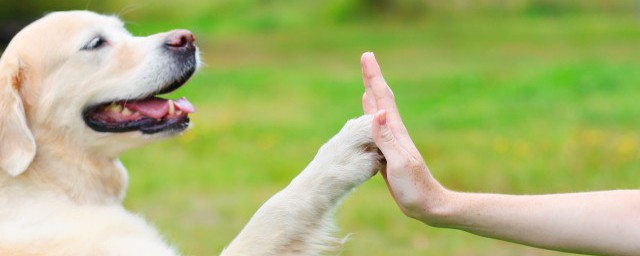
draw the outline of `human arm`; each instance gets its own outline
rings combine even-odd
[[[536,247],[567,252],[601,255],[640,255],[640,191],[634,190],[609,191],[540,195],[512,195],[469,193],[449,192],[448,201],[440,212],[427,212],[418,218],[423,221],[437,226],[460,229],[476,234]]]
[[[362,58],[363,76],[366,91],[363,97],[363,106],[365,113],[376,115],[372,127],[375,141],[387,160],[387,168],[381,172],[394,199],[405,214],[433,226],[461,229],[475,234],[547,249],[578,253],[608,255],[640,255],[640,190],[627,190],[581,193],[525,196],[492,194],[465,193],[450,191],[440,184],[432,175],[406,130],[396,106],[394,96],[384,79],[372,53],[365,53]]]

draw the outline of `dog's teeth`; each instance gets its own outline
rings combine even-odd
[[[110,111],[115,112],[121,112],[123,107],[122,105],[116,103],[112,103],[109,107]]]
[[[176,115],[182,115],[183,113],[183,111],[179,110],[176,112]]]
[[[175,113],[175,109],[174,102],[171,100],[168,101],[169,106],[169,110],[168,114],[171,115],[173,115]]]
[[[132,113],[129,109],[125,107],[122,111],[122,115],[124,116],[128,116],[132,115]]]

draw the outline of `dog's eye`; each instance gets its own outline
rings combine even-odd
[[[82,50],[95,50],[100,48],[105,45],[107,41],[101,36],[98,36],[94,38],[82,48]]]

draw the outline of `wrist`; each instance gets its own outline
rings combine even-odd
[[[409,216],[430,226],[437,227],[445,227],[450,226],[453,218],[457,195],[458,193],[447,189],[438,183],[432,186],[431,186],[429,190],[425,191],[425,198],[420,205],[419,209]]]

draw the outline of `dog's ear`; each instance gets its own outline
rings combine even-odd
[[[20,95],[19,90],[24,80],[23,70],[18,61],[12,61],[5,57],[0,60],[0,170],[14,177],[24,172],[32,162],[36,153],[36,144],[33,136],[27,124],[23,103]]]

